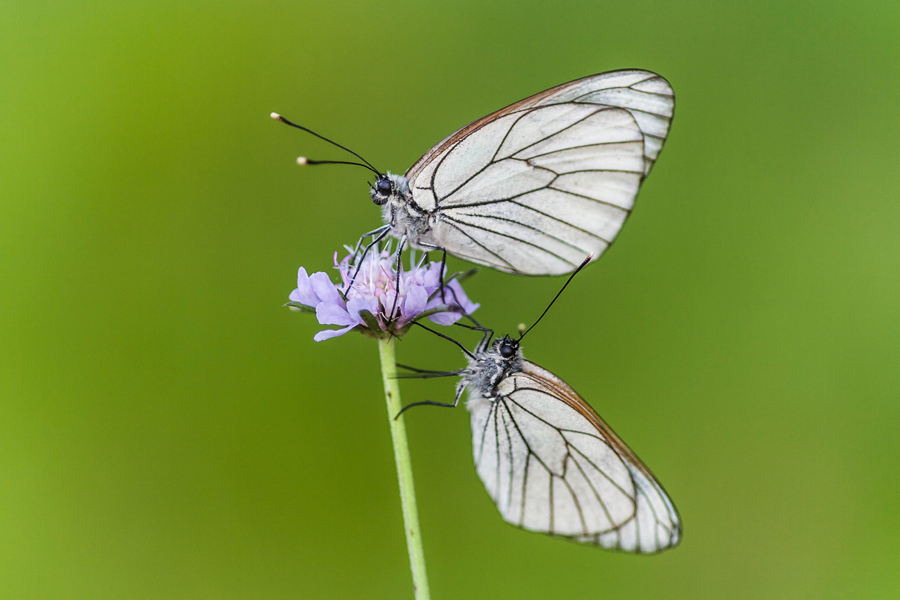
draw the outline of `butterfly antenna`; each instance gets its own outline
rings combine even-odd
[[[594,255],[590,254],[570,276],[562,287],[553,299],[540,316],[528,329],[521,333],[517,341],[521,341],[542,319],[560,296],[575,276],[592,260]],[[520,325],[520,332],[523,328]]]
[[[376,170],[365,164],[349,161],[326,161],[314,160],[301,156],[296,159],[297,164],[302,166],[309,165],[336,164],[360,166],[374,172],[380,176],[381,174]]]
[[[277,113],[272,112],[270,117],[292,127],[296,128],[309,133],[359,158],[365,164],[359,165],[366,167],[380,176],[382,173],[376,169],[373,165],[357,153],[344,146],[337,143],[307,128],[290,121]],[[308,164],[312,165],[319,164],[352,164],[357,165],[360,163],[351,163],[339,161],[312,161],[302,157],[303,163],[298,158],[298,163],[303,165]]]

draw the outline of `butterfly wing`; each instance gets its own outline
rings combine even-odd
[[[523,370],[500,381],[496,398],[473,397],[468,404],[472,419],[474,454],[477,471],[505,520],[525,529],[628,552],[645,553],[658,552],[678,544],[681,536],[680,516],[665,491],[647,467],[572,388],[548,371],[525,360]]]
[[[674,111],[674,96],[669,83],[652,72],[631,70],[594,75],[547,90],[480,119],[449,136],[420,159],[406,174],[415,203],[436,216],[431,228],[420,241],[445,248],[454,255],[504,271],[532,275],[562,274],[574,270],[588,253],[596,258],[611,245],[631,210],[641,183],[653,166],[665,141]]]

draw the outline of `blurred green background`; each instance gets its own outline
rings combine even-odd
[[[523,532],[502,523],[473,469],[467,412],[417,408],[407,419],[433,598],[900,598],[900,348],[900,204],[897,138],[900,134],[900,4],[893,2],[496,2],[237,3],[0,2],[0,595],[4,598],[408,598],[412,593],[375,343],[356,334],[314,344],[315,319],[283,308],[300,267],[327,269],[333,252],[381,222],[360,169],[298,168],[294,157],[345,158],[326,144],[268,119],[274,109],[350,146],[380,167],[402,172],[431,145],[471,120],[550,86],[596,72],[631,66],[658,71],[673,83],[679,104],[669,142],[616,246],[579,278],[525,345],[525,355],[559,374],[584,395],[661,478],[681,511],[686,531],[680,548],[652,558],[619,555]],[[504,332],[536,318],[563,280],[518,278],[485,269],[467,285],[482,321]],[[451,346],[416,330],[398,346],[399,359],[428,368],[459,368],[464,357]],[[452,381],[404,382],[404,401],[451,398]]]

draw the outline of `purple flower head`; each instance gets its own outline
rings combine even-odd
[[[439,325],[450,325],[480,307],[468,299],[459,282],[455,278],[444,283],[443,298],[440,291],[441,265],[435,262],[425,265],[422,259],[417,264],[411,252],[411,267],[398,273],[396,256],[387,247],[379,251],[370,251],[362,262],[351,287],[347,289],[356,267],[356,262],[351,263],[352,252],[339,262],[335,251],[334,262],[341,275],[342,283],[339,287],[332,282],[326,273],[318,272],[308,275],[304,267],[299,269],[297,288],[290,295],[290,306],[315,313],[319,323],[323,325],[338,325],[341,329],[326,329],[316,334],[314,340],[319,341],[342,335],[353,329],[379,337],[389,332],[401,336],[416,319],[426,317]]]

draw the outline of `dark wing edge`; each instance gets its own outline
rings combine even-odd
[[[673,523],[674,529],[671,534],[673,539],[671,543],[652,552],[647,552],[614,548],[606,548],[636,554],[655,554],[679,545],[683,536],[683,528],[681,516],[670,496],[658,479],[644,463],[580,395],[564,381],[551,372],[530,361],[524,360],[522,373],[536,380],[545,387],[561,390],[560,399],[592,423],[610,443],[613,448],[622,459],[636,467],[649,481],[657,487],[667,507],[671,511],[669,516]],[[591,538],[596,538],[600,536],[577,536],[550,534],[577,542],[596,545],[600,542]],[[640,488],[634,481],[636,494]],[[621,529],[624,524],[616,529]]]
[[[537,105],[551,97],[592,79],[617,75],[636,74],[646,74],[647,78],[628,87],[656,79],[663,83],[665,88],[671,91],[672,87],[665,78],[651,71],[640,69],[621,69],[594,74],[555,86],[507,106],[472,122],[446,137],[417,160],[406,172],[404,177],[413,182],[418,175],[431,161],[440,156],[465,138],[485,125],[499,118],[518,111],[527,109]],[[672,114],[668,117],[669,128],[674,117],[675,105],[675,98],[673,93],[665,95],[670,95],[672,99]],[[652,161],[653,165],[668,136],[668,127],[666,135],[662,136],[660,147]],[[648,175],[652,165],[644,173],[644,179]]]

